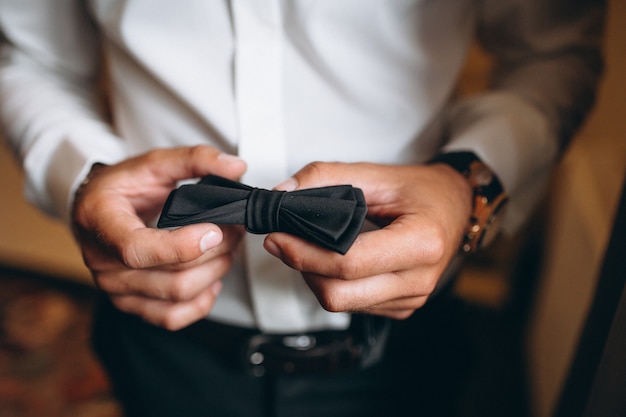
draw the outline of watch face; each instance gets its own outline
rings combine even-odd
[[[492,172],[487,166],[480,162],[477,161],[471,165],[471,175],[473,182],[474,180],[475,186],[481,187],[486,186],[492,183],[494,177]]]

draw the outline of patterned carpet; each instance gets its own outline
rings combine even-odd
[[[107,378],[89,348],[89,327],[94,298],[94,293],[91,289],[69,284],[55,282],[9,270],[0,270],[0,417],[119,417],[123,414],[111,393]]]

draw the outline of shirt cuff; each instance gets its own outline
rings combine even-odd
[[[63,135],[60,140],[54,141],[39,140],[28,152],[24,160],[24,166],[26,174],[25,195],[27,199],[50,215],[58,218],[69,225],[74,193],[95,162],[110,164],[116,163],[127,157],[127,153],[121,139],[100,125],[79,127],[70,132]]]
[[[506,220],[503,226],[505,232],[513,232],[526,220],[542,194],[559,151],[557,135],[551,130],[548,120],[536,107],[513,94],[504,92],[497,92],[469,98],[462,101],[451,108],[448,117],[450,129],[450,141],[443,147],[443,152],[471,150],[497,175],[510,198],[510,202]]]

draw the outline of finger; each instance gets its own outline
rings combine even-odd
[[[146,167],[155,178],[166,183],[172,183],[184,179],[200,177],[210,174],[218,175],[234,179],[239,177],[246,171],[246,163],[237,157],[223,152],[211,146],[200,145],[192,147],[184,147],[155,150],[137,158],[136,162]]]
[[[280,184],[275,188],[286,191],[293,191],[297,189],[302,189],[319,187],[342,184],[350,184],[363,190],[367,195],[382,191],[386,188],[380,185],[381,179],[380,170],[388,170],[384,166],[376,165],[376,170],[374,164],[364,163],[342,163],[314,162],[307,165],[291,177]],[[395,176],[402,167],[396,166]]]
[[[224,276],[232,264],[232,257],[226,254],[189,269],[176,271],[152,270],[154,269],[142,270],[108,271],[97,274],[94,279],[98,288],[112,295],[133,295],[156,299],[174,301],[187,301],[196,297],[203,291]]]
[[[369,314],[382,315],[389,317],[397,317],[414,311],[423,307],[426,303],[430,295],[422,295],[418,296],[403,297],[383,302],[383,303],[370,307],[363,311],[364,312]]]
[[[332,163],[326,162],[314,162],[307,165],[301,169],[290,178],[277,186],[276,188],[281,190],[292,191],[296,189],[301,189],[319,187],[338,184],[338,181],[342,183],[352,183],[352,180],[357,180],[358,175],[354,175],[357,164]]]
[[[208,288],[192,300],[188,301],[175,303],[166,301],[150,299],[136,296],[115,296],[111,297],[113,304],[120,310],[130,314],[134,314],[155,325],[171,330],[178,330],[206,316],[214,305],[217,296],[221,289],[222,282],[218,281]]]
[[[365,311],[361,312],[361,313],[379,316],[386,317],[391,319],[400,320],[404,320],[410,317],[418,308],[404,309],[389,309],[383,308],[385,309],[372,309]]]
[[[98,241],[105,246],[110,247],[123,265],[132,269],[154,268],[166,265],[174,265],[188,263],[198,258],[203,254],[222,243],[223,235],[220,228],[216,225],[207,223],[187,226],[172,230],[146,228],[136,216],[117,213],[111,211],[103,214],[101,221],[107,224],[106,232],[102,231],[98,237]]]
[[[442,234],[433,224],[422,221],[419,216],[404,216],[382,229],[363,233],[359,235],[351,248],[344,256],[322,248],[298,238],[284,233],[275,233],[268,235],[265,241],[265,248],[289,266],[299,271],[315,273],[320,275],[350,280],[381,274],[386,272],[407,270],[422,266],[429,267],[438,264],[443,255],[443,247]]]
[[[305,280],[319,301],[323,308],[332,312],[368,312],[373,309],[414,309],[423,306],[421,298],[427,297],[431,292],[434,286],[432,280],[412,278],[403,274],[388,273],[350,281],[334,278],[323,277],[310,274],[303,274]]]

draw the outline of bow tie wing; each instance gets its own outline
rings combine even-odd
[[[287,193],[282,202],[280,213],[280,229],[285,232],[311,240],[326,248],[345,254],[356,238],[360,231],[366,215],[367,209],[362,191],[347,185],[335,186],[304,190]]]
[[[162,213],[157,225],[158,228],[183,226],[197,223],[208,222],[218,224],[242,224],[244,220],[247,200],[251,188],[239,183],[215,176],[207,176],[195,185],[184,185],[171,192],[163,208]]]

